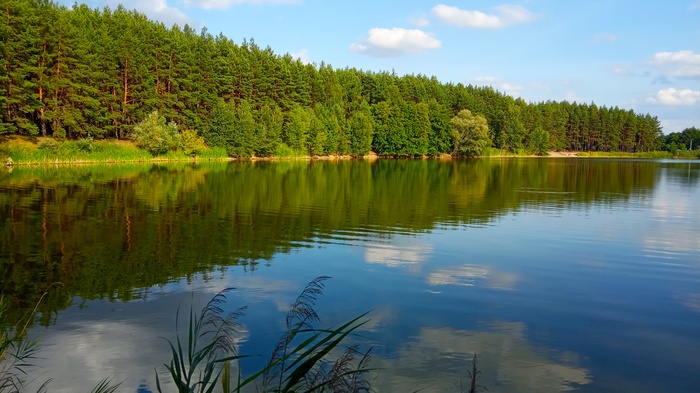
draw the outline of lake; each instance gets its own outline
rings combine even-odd
[[[30,389],[51,378],[50,392],[88,391],[106,376],[122,382],[119,392],[155,391],[155,368],[162,377],[171,352],[164,338],[174,339],[176,311],[202,307],[218,291],[232,286],[226,309],[247,306],[238,338],[241,353],[255,355],[241,365],[244,374],[262,365],[282,333],[289,305],[309,281],[319,276],[332,276],[317,304],[322,327],[335,327],[369,310],[369,321],[349,342],[372,348],[371,383],[377,392],[466,392],[472,356],[479,354],[480,382],[490,392],[698,392],[700,385],[700,161],[659,161],[559,158],[508,158],[504,159],[198,163],[194,164],[31,167],[4,168],[0,176],[0,288],[15,321],[37,306],[37,317],[28,334],[41,340],[38,368],[32,369]]]

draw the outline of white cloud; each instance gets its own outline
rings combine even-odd
[[[306,49],[302,49],[301,51],[289,54],[295,59],[299,59],[302,63],[306,64],[310,64],[312,63],[310,59],[309,58],[308,50]]]
[[[301,2],[301,0],[185,0],[185,4],[188,6],[205,9],[227,9],[235,5],[246,4],[262,5],[265,4],[297,4]]]
[[[612,64],[607,66],[607,67],[613,74],[623,76],[630,75],[634,72],[633,67],[627,64]]]
[[[477,77],[473,79],[478,83],[495,83],[497,80],[497,78],[492,76],[480,76],[482,77]]]
[[[516,97],[521,96],[522,91],[525,90],[523,86],[502,80],[496,77],[490,76],[483,76],[474,78],[473,77],[473,81],[477,84],[488,85],[493,87],[500,91],[512,96]]]
[[[483,279],[487,278],[489,274],[489,270],[483,267],[465,265],[454,269],[447,269],[439,270],[430,274],[427,279],[427,282],[431,285],[448,285],[467,286],[469,287],[474,286],[475,279]]]
[[[579,365],[581,356],[576,353],[543,348],[530,342],[527,336],[527,326],[520,322],[495,322],[489,331],[461,330],[444,327],[424,327],[407,341],[401,344],[396,352],[384,358],[380,352],[372,357],[372,365],[383,372],[373,385],[378,391],[415,391],[417,386],[429,387],[424,390],[434,392],[455,391],[455,375],[464,375],[465,365],[469,365],[474,353],[479,355],[479,365],[480,381],[494,381],[488,384],[489,391],[517,393],[537,391],[543,393],[572,391],[579,387],[592,382],[591,372]]]
[[[700,55],[691,50],[681,50],[683,51],[671,52],[656,52],[648,62],[648,63],[656,68],[665,75],[684,78],[700,78]]]
[[[419,27],[426,27],[430,25],[430,23],[428,19],[423,17],[418,17],[414,18],[409,18],[408,21],[412,24]]]
[[[565,96],[565,100],[571,102],[576,102],[580,103],[585,102],[585,99],[583,97],[579,96],[574,92],[572,91],[568,91]]]
[[[502,5],[494,8],[495,13],[489,14],[480,11],[472,10],[464,10],[456,7],[439,4],[432,9],[433,14],[445,23],[453,26],[473,28],[501,28],[517,24],[528,23],[534,20],[534,15],[524,7],[517,5]]]
[[[654,97],[647,98],[647,102],[652,104],[671,105],[675,106],[680,105],[688,106],[700,103],[700,91],[697,91],[689,89],[678,90],[674,88],[669,88],[667,89],[659,90]]]
[[[392,267],[405,267],[415,265],[419,265],[429,257],[433,250],[432,245],[401,245],[379,244],[374,244],[365,248],[364,258],[367,263],[374,264],[380,264]]]
[[[498,86],[499,90],[503,91],[510,95],[515,96],[519,96],[520,94],[523,90],[523,86],[507,82],[502,82],[498,84]]]
[[[455,268],[438,270],[430,274],[427,279],[428,284],[433,286],[450,285],[472,287],[477,280],[486,280],[488,287],[496,289],[507,290],[512,290],[519,278],[517,274],[512,273],[495,271],[486,266],[468,265],[463,265]]]
[[[422,53],[429,49],[436,49],[441,47],[441,42],[429,34],[417,29],[412,29],[394,28],[390,29],[382,28],[371,28],[368,33],[368,37],[360,43],[354,43],[350,45],[349,49],[354,52],[367,54],[375,56],[389,57],[396,56],[407,53]]]
[[[195,27],[200,27],[201,23],[193,20],[179,9],[169,6],[166,0],[99,0],[100,6],[108,6],[112,9],[116,8],[121,4],[127,9],[134,9],[146,15],[151,19],[162,22],[169,27],[175,24],[182,26],[186,24]]]
[[[692,2],[690,6],[690,10],[696,10],[700,9],[700,0],[696,0]]]
[[[617,36],[615,34],[605,33],[598,33],[593,35],[592,40],[594,43],[607,42],[613,42],[617,40]]]

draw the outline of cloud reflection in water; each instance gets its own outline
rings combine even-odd
[[[575,390],[577,386],[592,383],[589,371],[577,365],[578,355],[568,352],[557,353],[553,356],[542,356],[542,352],[553,353],[535,347],[526,339],[525,324],[517,322],[500,322],[493,325],[492,332],[460,330],[446,327],[422,327],[417,337],[402,344],[393,358],[373,356],[372,366],[382,370],[376,372],[377,377],[373,386],[378,391],[407,391],[438,392],[459,391],[460,385],[467,386],[469,382],[466,370],[470,367],[473,354],[478,354],[481,377],[479,382],[493,392],[559,392]]]

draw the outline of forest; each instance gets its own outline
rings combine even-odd
[[[0,135],[38,135],[64,139],[130,139],[139,125],[155,112],[162,129],[202,137],[208,146],[225,148],[228,156],[241,157],[282,155],[292,153],[310,155],[365,155],[371,150],[380,155],[403,156],[432,156],[457,153],[463,138],[456,137],[454,117],[466,110],[475,118],[485,119],[487,127],[485,146],[508,152],[562,150],[645,152],[668,147],[657,117],[628,110],[567,101],[530,103],[487,87],[441,82],[435,77],[360,70],[353,68],[335,68],[327,64],[308,64],[287,54],[277,55],[270,47],[260,48],[252,38],[236,43],[222,34],[213,35],[205,28],[199,30],[151,21],[143,14],[120,7],[96,9],[76,4],[69,8],[47,0],[4,0],[0,28],[2,43],[0,78]]]

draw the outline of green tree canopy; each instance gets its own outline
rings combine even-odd
[[[154,110],[146,119],[134,127],[132,137],[140,148],[147,150],[155,156],[163,154],[170,150],[176,149],[179,144],[179,139],[177,126],[174,122],[166,123],[166,119]]]
[[[469,109],[463,109],[455,116],[451,120],[453,127],[453,154],[473,156],[482,154],[486,148],[490,146],[491,142],[489,135],[489,130],[486,118],[482,115],[473,115]]]
[[[628,110],[567,101],[530,103],[509,96],[487,86],[442,83],[435,77],[366,71],[350,68],[336,69],[322,62],[318,67],[258,46],[252,38],[238,44],[223,35],[212,36],[206,28],[168,27],[126,7],[92,9],[83,3],[67,7],[48,0],[3,0],[0,30],[0,134],[40,135],[64,138],[128,138],[135,126],[154,111],[181,126],[200,132],[210,146],[226,147],[231,155],[274,155],[285,143],[301,154],[363,154],[368,139],[377,154],[406,156],[447,154],[455,149],[450,119],[463,109],[482,115],[487,121],[492,145],[509,150],[532,146],[538,126],[550,135],[549,148],[556,150],[618,151],[635,152],[653,150],[667,144],[657,117]],[[673,142],[681,150],[700,145],[700,139],[685,131]]]

